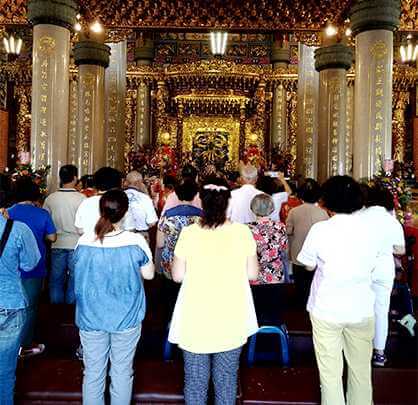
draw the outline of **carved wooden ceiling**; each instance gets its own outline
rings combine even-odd
[[[108,27],[120,28],[202,30],[224,27],[230,30],[249,31],[271,31],[316,30],[322,28],[328,20],[340,25],[346,19],[353,0],[79,0],[80,8],[84,18],[88,20],[98,19]],[[27,24],[26,13],[27,0],[0,0],[0,25],[19,24]],[[410,31],[418,31],[418,0],[402,0],[401,30]]]

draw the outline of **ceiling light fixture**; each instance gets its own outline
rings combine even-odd
[[[410,33],[407,37],[406,42],[402,43],[400,47],[400,51],[401,61],[404,63],[416,62],[418,55],[418,44],[414,44],[414,42],[411,34]]]
[[[347,28],[345,31],[345,35],[348,37],[350,37],[352,35],[352,31],[351,28]]]
[[[211,51],[214,56],[222,56],[225,54],[226,50],[227,41],[228,37],[228,32],[217,31],[216,32],[212,32],[210,33],[210,37]]]
[[[16,37],[12,34],[8,36],[3,37],[3,44],[6,52],[9,57],[15,58],[19,57],[23,44],[22,38]]]
[[[78,22],[76,22],[74,26],[74,30],[77,32],[80,32],[82,29],[82,27],[80,23]]]

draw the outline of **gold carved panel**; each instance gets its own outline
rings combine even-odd
[[[234,168],[238,168],[239,158],[239,147],[240,123],[238,118],[230,117],[213,117],[189,116],[184,118],[183,125],[183,140],[182,151],[186,153],[193,153],[193,147],[196,137],[201,137],[197,140],[201,142],[202,133],[207,133],[209,137],[216,134],[220,134],[225,135],[228,148],[229,164]]]

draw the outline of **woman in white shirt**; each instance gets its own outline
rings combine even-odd
[[[372,289],[372,273],[376,265],[378,250],[378,245],[370,228],[360,215],[352,214],[361,209],[363,204],[360,185],[349,176],[335,176],[325,182],[322,189],[323,203],[330,216],[329,220],[315,223],[309,232],[297,259],[301,263],[310,270],[316,269],[311,288],[307,306],[312,323],[314,347],[320,375],[322,405],[345,405],[342,377],[343,371],[343,357],[348,361],[347,405],[372,405],[371,363],[374,331],[374,293]]]
[[[388,333],[390,299],[395,276],[395,267],[394,254],[401,255],[405,254],[405,245],[404,232],[402,226],[394,215],[392,214],[394,209],[393,197],[389,190],[383,189],[378,186],[368,187],[367,194],[366,209],[361,212],[364,219],[375,232],[375,238],[380,241],[380,251],[377,264],[372,277],[373,282],[372,287],[376,295],[375,306],[375,331],[373,361],[373,365],[383,367],[387,360],[384,352]]]

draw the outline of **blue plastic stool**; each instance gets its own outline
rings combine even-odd
[[[280,344],[282,365],[286,367],[290,365],[289,345],[289,341],[288,332],[285,324],[283,324],[279,327],[275,326],[264,326],[260,327],[256,334],[252,335],[249,340],[249,343],[247,357],[247,362],[249,366],[253,365],[256,359],[256,343],[258,334],[273,334],[278,335]]]

